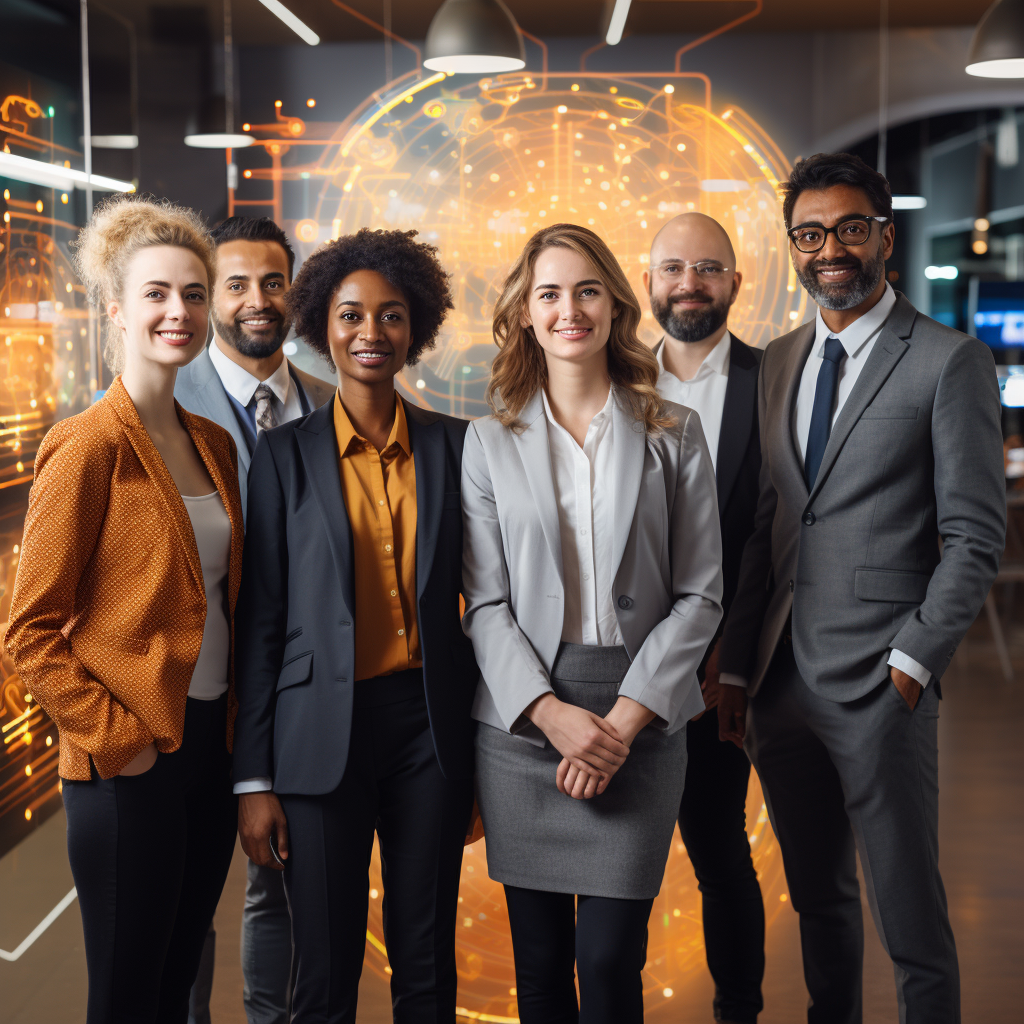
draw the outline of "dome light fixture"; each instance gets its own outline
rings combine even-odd
[[[982,17],[976,28],[969,47],[966,72],[974,76],[988,78],[1024,78],[1024,0],[997,0]]]
[[[522,37],[515,19],[502,0],[445,0],[431,22],[426,37],[424,65],[431,70],[449,73],[468,73],[479,74],[515,71],[525,67],[525,52]]]

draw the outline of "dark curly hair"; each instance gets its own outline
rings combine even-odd
[[[886,178],[868,165],[858,156],[847,153],[819,153],[796,163],[787,181],[782,184],[779,191],[783,199],[783,213],[786,229],[792,228],[792,215],[796,200],[803,191],[823,190],[839,185],[854,187],[864,191],[875,208],[876,214],[892,218],[893,214],[890,186]]]
[[[341,237],[322,246],[305,261],[287,294],[287,301],[296,333],[335,370],[328,342],[328,324],[331,301],[342,281],[351,273],[361,270],[374,270],[403,293],[409,302],[412,340],[406,365],[414,365],[423,352],[434,347],[437,335],[449,310],[455,309],[448,276],[438,260],[436,247],[414,241],[417,231],[362,229],[353,234]]]

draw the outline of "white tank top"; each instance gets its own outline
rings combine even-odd
[[[204,700],[215,700],[227,691],[230,642],[229,626],[225,612],[225,599],[231,540],[231,524],[218,491],[202,496],[181,496],[191,521],[201,563],[206,596],[207,610],[201,647],[188,692],[189,697]]]

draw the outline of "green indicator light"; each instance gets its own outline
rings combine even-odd
[[[52,105],[48,107],[48,117],[52,118],[53,116],[54,118],[54,108]]]

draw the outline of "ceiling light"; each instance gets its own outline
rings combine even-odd
[[[950,265],[944,265],[942,266],[926,266],[924,273],[926,278],[930,280],[956,280],[958,276],[958,267]]]
[[[632,0],[616,0],[609,23],[606,36],[606,43],[610,46],[617,45],[621,40]]]
[[[314,46],[320,44],[320,37],[278,0],[259,0],[263,5],[276,16],[307,44]]]
[[[975,30],[968,53],[966,72],[974,76],[989,78],[1024,78],[1024,0],[997,0],[982,17]]]
[[[76,187],[84,190],[88,186],[97,189],[119,192],[135,192],[135,186],[132,182],[124,181],[97,174],[88,175],[83,171],[7,153],[0,152],[0,177],[6,177],[23,182],[66,191]]]
[[[449,73],[498,73],[518,70],[525,67],[525,49],[516,21],[502,0],[446,0],[431,21],[426,37],[424,65],[431,70]]]
[[[927,206],[927,201],[925,197],[918,195],[892,195],[892,206],[893,210],[911,210],[922,209]]]
[[[214,149],[243,148],[253,145],[256,140],[252,136],[234,133],[204,133],[184,136],[185,145],[195,148]]]
[[[138,136],[134,135],[93,135],[91,138],[91,144],[94,149],[133,150],[138,148]],[[80,142],[85,140],[80,138]]]

